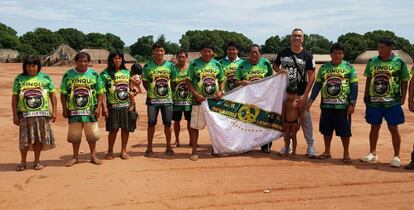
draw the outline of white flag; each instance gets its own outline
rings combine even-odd
[[[283,103],[285,96],[285,91],[287,83],[286,74],[282,74],[269,77],[235,89],[223,96],[222,100],[216,101],[210,99],[203,102],[202,105],[208,126],[214,152],[218,154],[235,154],[249,151],[256,147],[266,144],[282,136],[282,115]]]

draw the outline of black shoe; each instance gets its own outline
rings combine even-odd
[[[408,165],[404,167],[406,170],[414,170],[414,161],[411,161]]]

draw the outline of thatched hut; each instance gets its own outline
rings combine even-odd
[[[18,62],[20,61],[19,56],[19,54],[17,50],[7,49],[0,49],[0,62],[3,63],[13,63]]]
[[[331,59],[330,54],[314,54],[313,56],[315,63],[319,64],[323,64],[331,61]]]
[[[61,44],[56,50],[52,52],[42,61],[43,65],[51,66],[68,65],[72,65],[74,61],[74,58],[77,53],[76,51],[69,46],[64,44]]]
[[[96,64],[107,63],[107,60],[110,52],[105,49],[93,49],[85,48],[87,49],[82,49],[81,52],[85,52],[89,54],[91,56],[91,60],[90,64]]]
[[[373,57],[378,56],[378,51],[376,50],[368,50],[364,52],[357,57],[354,62],[356,64],[367,64],[369,60]],[[413,60],[410,55],[405,52],[401,50],[393,50],[392,52],[396,55],[400,57],[408,64],[413,64]]]
[[[133,56],[128,53],[125,53],[124,55],[124,59],[126,63],[134,63],[138,61],[133,57]]]

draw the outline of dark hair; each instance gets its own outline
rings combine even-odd
[[[298,94],[298,87],[297,82],[293,81],[295,82],[289,82],[288,86],[287,84],[286,92],[289,94]]]
[[[210,49],[214,51],[214,50],[213,46],[210,40],[206,40],[202,43],[201,48],[202,49],[206,49],[204,48]]]
[[[229,47],[233,47],[237,49],[238,50],[239,50],[239,46],[237,42],[233,41],[231,41],[227,43],[226,48],[227,50]]]
[[[122,62],[120,68],[121,69],[128,69],[125,67],[125,63],[124,54],[121,50],[115,50],[110,53],[108,57],[108,61],[107,68],[112,79],[116,78],[115,77],[115,70],[116,72],[115,65],[113,59],[114,57],[119,56],[122,58]]]
[[[177,57],[179,54],[185,54],[186,58],[188,58],[188,53],[182,49],[180,49],[176,54]]]
[[[249,49],[249,52],[253,47],[257,47],[260,53],[262,53],[261,48],[258,44],[252,44]]]
[[[300,31],[300,32],[304,33],[303,29],[299,28],[296,28],[292,30],[292,33],[296,31]]]
[[[163,48],[164,50],[164,44],[160,42],[155,42],[152,46],[152,50],[156,49],[157,48]]]
[[[332,44],[330,49],[330,53],[331,53],[335,50],[340,50],[344,52],[345,54],[345,51],[344,44],[340,42],[335,42],[337,43]]]
[[[142,75],[142,66],[138,63],[134,63],[131,67],[131,75]]]
[[[395,45],[395,43],[392,39],[388,38],[383,38],[378,41],[379,44],[383,44],[389,47],[391,47]]]
[[[22,75],[28,75],[27,70],[27,65],[37,65],[38,67],[38,72],[37,72],[38,74],[41,70],[41,62],[39,57],[37,56],[30,55],[28,56],[24,59],[24,61],[22,67],[23,67],[23,71]]]
[[[76,60],[74,61],[77,61],[81,59],[82,58],[87,58],[88,62],[92,61],[91,60],[91,59],[90,55],[86,52],[80,52],[76,54],[74,59]]]

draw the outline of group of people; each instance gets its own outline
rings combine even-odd
[[[344,150],[342,159],[344,163],[351,163],[349,148],[351,134],[351,119],[357,99],[358,91],[358,78],[354,66],[343,59],[345,54],[344,44],[334,43],[330,48],[331,61],[321,66],[315,76],[315,64],[312,53],[303,48],[304,34],[303,29],[294,29],[290,37],[291,46],[280,52],[273,63],[261,56],[260,46],[255,44],[250,46],[248,57],[245,61],[238,57],[238,42],[228,42],[226,50],[226,57],[219,60],[214,59],[214,50],[212,44],[207,41],[202,44],[201,56],[189,62],[187,52],[180,50],[176,55],[176,64],[164,59],[165,49],[161,43],[155,43],[152,48],[153,58],[142,67],[138,64],[132,65],[131,70],[126,69],[124,55],[119,49],[111,52],[108,57],[107,67],[99,74],[89,67],[91,59],[88,53],[80,52],[75,57],[75,67],[64,73],[60,87],[60,97],[64,116],[69,122],[67,140],[73,147],[73,158],[66,163],[67,168],[79,162],[79,150],[83,131],[89,144],[91,163],[99,165],[103,162],[96,157],[95,145],[99,138],[98,118],[104,115],[108,137],[108,148],[105,159],[110,160],[114,158],[113,149],[118,131],[121,130],[121,159],[128,159],[127,146],[130,132],[135,131],[138,115],[135,108],[134,96],[142,92],[140,84],[146,89],[146,101],[148,120],[146,157],[153,156],[153,140],[159,111],[161,113],[166,141],[165,155],[174,156],[173,146],[180,147],[180,122],[183,115],[186,121],[192,150],[190,159],[195,161],[199,158],[197,151],[199,130],[205,128],[206,122],[200,103],[208,99],[218,100],[226,93],[238,86],[244,86],[274,74],[287,74],[288,84],[286,90],[287,94],[282,113],[285,144],[278,153],[284,157],[296,155],[297,138],[296,134],[301,127],[307,144],[306,155],[310,158],[326,159],[331,157],[330,146],[334,130],[341,139]],[[379,130],[384,117],[387,122],[394,148],[394,155],[390,166],[401,167],[399,155],[401,139],[397,126],[405,122],[402,107],[408,90],[409,111],[414,112],[414,78],[407,85],[410,78],[407,66],[402,59],[392,53],[394,42],[386,38],[379,41],[378,46],[379,55],[371,59],[367,65],[364,74],[366,81],[364,100],[366,107],[366,121],[371,125],[370,138],[370,153],[361,160],[367,162],[379,160],[376,150]],[[51,125],[57,118],[57,99],[54,86],[50,76],[41,72],[41,63],[38,57],[28,56],[23,63],[23,72],[14,79],[12,99],[13,122],[20,127],[19,144],[21,163],[17,165],[16,170],[21,171],[26,169],[26,158],[29,150],[34,150],[35,156],[33,168],[38,171],[43,168],[39,161],[41,150],[54,147],[54,138]],[[321,112],[319,128],[324,137],[325,151],[320,155],[315,155],[313,131],[310,109],[319,92],[321,93]],[[260,147],[264,153],[271,153],[271,142]],[[171,126],[174,120],[175,144],[171,143]],[[411,163],[405,169],[414,169],[414,150]],[[410,73],[414,74],[414,67]]]

